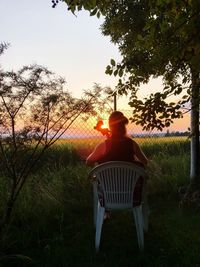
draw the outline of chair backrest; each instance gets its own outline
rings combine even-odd
[[[144,168],[140,167],[133,163],[120,161],[111,161],[99,165],[92,169],[90,173],[90,177],[94,179],[94,184],[97,188],[97,192],[99,200],[102,206],[109,209],[119,209],[130,208],[139,204],[140,206],[143,181],[143,177],[145,176],[145,172]],[[138,195],[134,201],[134,194]]]

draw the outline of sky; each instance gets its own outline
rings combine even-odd
[[[51,0],[0,0],[0,6],[1,14],[0,19],[1,29],[0,31],[1,41],[9,42],[11,46],[4,55],[1,60],[3,67],[17,69],[22,66],[33,63],[37,63],[45,66],[54,72],[64,77],[67,82],[67,88],[75,94],[79,94],[84,89],[91,89],[95,82],[104,86],[109,86],[114,87],[118,79],[105,74],[105,69],[111,58],[120,59],[117,47],[112,44],[109,39],[101,34],[100,27],[102,20],[95,17],[90,17],[88,12],[84,11],[80,12],[75,16],[67,10],[66,4],[60,3],[54,10],[51,6]]]
[[[12,69],[16,70],[25,65],[29,65],[35,63],[45,66],[57,74],[65,78],[67,83],[67,89],[76,96],[80,96],[85,89],[92,89],[95,83],[105,86],[110,86],[113,90],[117,83],[117,78],[105,74],[105,68],[109,63],[111,58],[120,61],[121,57],[116,46],[110,42],[109,38],[102,35],[100,28],[104,18],[90,17],[88,12],[84,11],[78,12],[76,16],[67,10],[67,6],[63,3],[59,3],[55,9],[51,8],[51,0],[0,0],[0,12],[1,10],[0,23],[1,27],[0,31],[1,41],[10,42],[10,47],[1,58],[0,63],[4,69],[8,70]],[[156,90],[160,90],[162,86],[161,79],[151,81],[148,85],[141,86],[141,96],[145,96]],[[170,129],[174,130],[187,130],[188,119],[187,122],[180,121]],[[119,100],[118,106],[127,109],[127,101],[123,100]]]

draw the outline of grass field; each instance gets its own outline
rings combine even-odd
[[[134,138],[135,141],[142,146],[146,153],[151,157],[154,153],[155,151],[157,154],[157,151],[161,152],[165,149],[164,153],[170,153],[170,151],[167,152],[166,149],[170,149],[173,152],[181,152],[180,149],[189,149],[189,141],[188,137],[181,137],[176,136],[172,137],[146,137]],[[66,144],[73,149],[75,149],[78,155],[79,154],[83,160],[84,159],[85,159],[94,148],[95,146],[104,140],[105,140],[105,137],[100,136],[99,138],[89,138],[75,139],[77,138],[69,139],[62,139],[58,140],[57,145],[66,145]]]
[[[141,144],[153,143],[151,144],[160,143],[171,143],[182,142],[186,142],[188,141],[188,137],[182,136],[174,136],[170,137],[137,137],[133,139],[138,143]],[[81,138],[62,139],[58,140],[57,144],[65,144],[67,143],[72,145],[85,146],[85,144],[95,145],[99,143],[101,141],[105,140],[105,137],[100,136],[100,137],[96,138],[98,137],[91,138],[93,137],[87,138]]]
[[[173,142],[142,143],[144,152],[153,160],[148,168],[150,178],[148,182],[149,191],[150,219],[149,231],[145,236],[145,252],[140,252],[138,248],[132,213],[128,211],[120,213],[113,213],[110,220],[104,224],[103,228],[101,245],[99,254],[95,254],[94,243],[94,231],[92,219],[92,186],[87,177],[90,168],[86,166],[77,153],[78,149],[74,150],[74,146],[62,141],[57,145],[51,148],[45,155],[33,172],[18,201],[9,233],[3,247],[1,243],[0,266],[4,267],[16,266],[53,267],[68,267],[89,266],[102,267],[145,266],[149,267],[166,266],[185,266],[189,267],[200,266],[199,254],[200,250],[200,212],[189,208],[181,209],[179,205],[179,197],[177,193],[179,186],[187,184],[189,175],[189,145],[188,141]],[[1,204],[5,194],[2,177],[0,177],[1,181],[0,194]]]

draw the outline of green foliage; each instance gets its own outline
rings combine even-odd
[[[163,94],[158,92],[154,94],[151,94],[149,98],[144,98],[144,102],[138,99],[136,95],[134,94],[131,95],[129,104],[134,110],[133,116],[132,116],[131,120],[137,124],[142,126],[144,130],[150,130],[154,128],[155,127],[161,131],[165,127],[169,127],[172,122],[173,124],[173,119],[177,118],[181,118],[183,117],[182,113],[180,109],[181,104],[173,103],[169,103],[165,102],[166,93]],[[147,123],[148,120],[148,125]]]
[[[170,126],[174,119],[183,117],[180,108],[191,99],[190,89],[186,92],[189,93],[172,105],[166,99],[172,95],[180,95],[186,86],[188,88],[192,85],[195,91],[199,91],[200,50],[199,33],[200,7],[197,1],[176,1],[172,0],[160,1],[155,0],[151,1],[142,0],[138,1],[127,0],[123,1],[96,1],[86,0],[82,1],[72,0],[66,0],[67,8],[73,11],[83,9],[89,10],[91,15],[95,15],[99,16],[99,12],[104,15],[104,22],[101,28],[104,35],[110,36],[111,40],[114,44],[118,44],[122,57],[122,62],[116,63],[112,58],[110,64],[106,68],[106,74],[117,76],[120,78],[117,88],[120,94],[127,94],[128,90],[135,94],[135,98],[130,98],[130,104],[133,109],[133,114],[139,113],[133,116],[133,121],[143,126],[143,129],[151,129],[156,128],[160,130],[164,127]],[[141,83],[147,83],[151,77],[156,78],[160,76],[163,76],[164,86],[164,91],[153,94],[143,100],[137,100],[137,90]],[[195,105],[199,105],[199,101]]]
[[[190,100],[190,92],[178,101],[178,103],[170,103],[166,101],[168,96],[173,95],[179,95],[183,90],[183,85],[191,82],[191,75],[199,72],[200,67],[198,59],[200,48],[198,34],[198,22],[200,18],[200,11],[198,6],[192,2],[176,1],[118,1],[110,6],[106,13],[105,20],[102,26],[103,33],[111,37],[112,42],[117,43],[123,58],[121,63],[114,66],[111,63],[108,74],[120,75],[120,77],[124,76],[124,80],[120,80],[118,86],[120,93],[123,93],[130,89],[133,93],[129,103],[133,109],[133,121],[143,126],[143,129],[151,129],[156,128],[160,130],[164,127],[168,127],[173,121],[173,119],[183,117],[180,108]],[[136,89],[142,83],[147,83],[151,76],[156,77],[163,76],[165,87],[163,92],[158,92],[149,96],[142,101],[137,99]],[[199,82],[197,78],[193,83],[197,86],[196,90],[198,90]]]

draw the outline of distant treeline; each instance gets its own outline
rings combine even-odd
[[[181,132],[177,131],[173,131],[171,132],[167,131],[166,133],[161,133],[145,134],[137,134],[131,135],[134,139],[134,137],[137,138],[135,137],[142,138],[140,137],[145,138],[150,138],[154,137],[152,138],[159,137],[157,138],[162,137],[178,137],[176,136],[185,137],[183,136],[188,137],[190,136],[190,132],[189,131]]]
[[[183,132],[175,131],[170,132],[168,130],[164,136],[166,137],[173,136],[189,136],[190,134],[190,132],[188,131]]]

